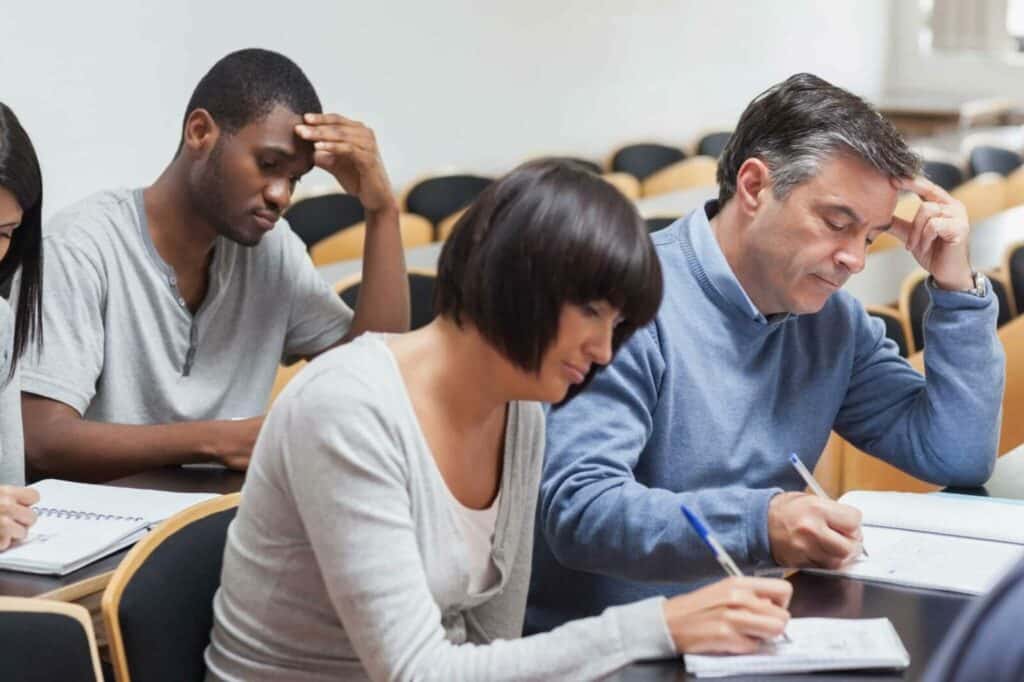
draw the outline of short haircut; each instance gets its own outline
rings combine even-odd
[[[13,351],[9,376],[0,376],[1,386],[14,374],[18,361],[31,339],[37,344],[42,342],[42,317],[41,308],[43,277],[42,226],[42,202],[43,198],[41,168],[35,151],[28,135],[13,112],[0,101],[0,186],[11,192],[21,208],[23,215],[21,223],[13,233],[7,254],[0,262],[0,291],[8,292],[19,269],[21,273],[15,315]]]
[[[249,48],[230,53],[221,59],[205,74],[196,87],[187,105],[182,125],[184,140],[184,126],[190,114],[197,109],[205,109],[224,133],[231,135],[250,123],[264,119],[276,105],[284,106],[296,113],[322,113],[321,103],[311,83],[300,68],[288,58],[276,52],[255,48]]]
[[[919,172],[921,163],[889,121],[859,97],[812,74],[799,73],[759,94],[746,108],[719,159],[717,178],[719,186],[719,203],[723,205],[735,194],[737,174],[742,164],[749,158],[759,158],[771,171],[773,195],[780,200],[785,199],[793,188],[816,175],[822,163],[838,153],[849,153],[861,159],[887,177],[894,179],[912,177]]]
[[[612,335],[615,350],[637,329],[652,320],[661,302],[662,278],[659,262],[644,224],[632,203],[602,178],[572,162],[542,159],[521,165],[486,188],[459,219],[441,252],[435,294],[436,312],[461,326],[468,322],[513,363],[526,371],[538,372],[545,352],[556,339],[562,306],[605,300],[620,311],[623,321]]]

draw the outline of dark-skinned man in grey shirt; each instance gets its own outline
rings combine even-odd
[[[337,114],[324,114],[314,89],[300,69],[284,55],[251,48],[226,55],[200,81],[186,110],[181,141],[173,161],[147,189],[104,191],[66,209],[52,219],[44,232],[45,288],[42,311],[48,331],[40,352],[27,359],[21,379],[28,469],[32,475],[101,481],[165,465],[212,461],[240,470],[247,467],[279,361],[313,357],[366,331],[405,331],[409,320],[408,290],[395,200],[371,129]],[[316,165],[329,172],[365,206],[367,228],[361,296],[353,314],[316,272],[301,241],[280,218],[300,177]]]

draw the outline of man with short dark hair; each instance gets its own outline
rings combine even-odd
[[[408,328],[409,302],[396,205],[371,129],[336,114],[324,114],[314,89],[299,67],[281,54],[249,48],[224,56],[200,81],[187,107],[177,154],[155,183],[145,189],[104,191],[66,209],[49,221],[44,240],[46,287],[42,301],[47,335],[38,355],[28,357],[21,375],[27,463],[34,474],[82,480],[104,480],[159,466],[210,460],[241,470],[247,466],[279,362],[316,355],[367,330],[402,331]],[[367,221],[363,284],[354,315],[315,270],[301,241],[281,218],[298,180],[315,165],[328,171],[365,206]]]
[[[793,451],[812,469],[833,429],[856,446],[920,478],[942,485],[976,485],[986,480],[995,462],[1005,359],[995,331],[997,303],[983,276],[972,271],[967,254],[968,226],[965,208],[940,188],[916,175],[920,164],[888,122],[861,99],[814,76],[801,73],[769,89],[748,106],[719,162],[720,197],[653,236],[665,277],[665,295],[656,320],[637,332],[576,400],[550,412],[527,632],[541,631],[619,603],[687,590],[722,573],[714,557],[680,513],[681,503],[701,515],[735,561],[746,566],[839,566],[861,553],[860,513],[854,508],[801,492],[806,485],[787,459]],[[927,286],[933,302],[925,321],[927,378],[914,371],[854,297],[838,289],[864,266],[867,246],[885,230],[899,237],[931,277]],[[925,200],[912,222],[892,216],[900,189],[916,192]]]

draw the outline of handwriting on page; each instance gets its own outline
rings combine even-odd
[[[687,671],[700,676],[718,676],[732,674],[786,672],[867,668],[905,668],[909,663],[907,652],[888,619],[860,619],[798,618],[790,621],[787,627],[790,642],[779,640],[751,655],[685,656]]]
[[[947,589],[975,594],[985,593],[1024,553],[1024,547],[1015,544],[864,526],[864,545],[871,548],[870,558],[861,557],[840,572],[860,578],[875,579],[922,587]]]

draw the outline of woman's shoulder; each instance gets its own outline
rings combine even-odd
[[[322,353],[309,363],[289,384],[280,396],[284,401],[299,399],[305,402],[321,402],[334,403],[341,401],[369,405],[389,397],[393,400],[396,387],[396,380],[400,380],[394,360],[382,339],[375,334],[364,334],[355,340]]]
[[[365,334],[351,342],[328,351],[313,360],[292,379],[276,400],[268,416],[268,421],[275,424],[275,430],[286,429],[289,434],[313,440],[322,439],[355,438],[360,440],[391,438],[402,429],[408,413],[404,385],[392,355],[383,341],[375,336]]]

